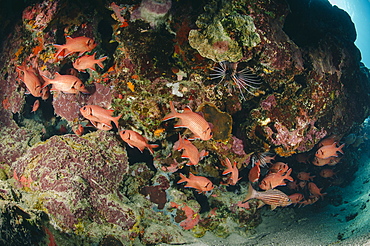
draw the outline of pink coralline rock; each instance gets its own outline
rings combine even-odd
[[[111,103],[112,97],[113,92],[109,86],[110,85],[106,85],[95,83],[95,92],[90,95],[78,94],[77,95],[73,94],[68,94],[60,92],[54,96],[53,101],[54,110],[57,115],[62,117],[69,121],[74,121],[80,118],[80,113],[79,109],[83,106],[88,104],[97,105],[105,108],[109,108]]]
[[[217,147],[219,153],[222,154],[227,155],[230,151],[238,155],[239,156],[245,156],[246,154],[244,150],[244,148],[243,141],[234,136],[233,135],[227,143],[219,142],[215,143],[215,144]]]
[[[261,102],[261,105],[262,109],[269,111],[274,107],[278,104],[277,103],[274,95],[272,94],[273,95],[269,95],[266,99]]]
[[[118,189],[120,184],[127,173],[129,166],[125,150],[120,146],[120,142],[113,133],[98,131],[81,137],[74,135],[55,136],[44,142],[36,145],[28,150],[22,157],[12,164],[11,168],[16,177],[21,177],[30,181],[28,189],[42,197],[43,204],[53,222],[66,231],[74,231],[78,222],[91,223],[103,223],[114,224],[126,230],[131,229],[137,220],[135,210],[122,202],[125,198]],[[101,211],[98,215],[95,211]]]
[[[139,8],[134,11],[131,15],[131,20],[140,19],[142,19],[150,23],[151,27],[155,27],[164,22],[166,19],[167,14],[170,9],[172,5],[172,1],[170,0],[143,0],[141,3]]]
[[[15,71],[15,67],[14,69],[14,73],[9,73],[4,79],[0,79],[0,99],[2,102],[2,108],[4,108],[12,112],[13,113],[18,113],[22,111],[25,100],[24,95],[24,93],[19,93],[19,91],[24,92],[26,91],[26,89],[23,82],[19,81],[19,83],[15,82],[17,81],[17,79]]]
[[[40,31],[44,30],[53,18],[57,11],[58,3],[58,1],[50,1],[46,0],[40,3],[39,3],[32,6],[28,6],[23,12],[22,16],[23,24],[24,22],[26,28],[30,31]]]
[[[0,163],[10,164],[14,162],[18,158],[24,154],[29,146],[28,145],[32,136],[32,132],[25,129],[21,128],[11,119],[12,113],[1,108],[0,109],[0,126],[1,124],[0,131]]]
[[[244,149],[243,141],[234,136],[232,136],[232,152],[233,152],[238,155],[243,156],[247,154],[245,152]]]
[[[277,145],[281,145],[285,147],[287,149],[293,148],[299,144],[303,139],[303,136],[299,134],[300,129],[296,129],[292,131],[289,131],[288,128],[283,125],[279,122],[275,122],[274,124],[274,128],[275,128],[277,132],[275,133],[270,127],[266,126],[265,130],[269,138],[273,144]]]
[[[314,126],[315,120],[305,120],[301,118],[297,117],[297,126],[294,130],[290,130],[280,122],[274,122],[274,131],[270,126],[265,126],[264,129],[270,142],[277,146],[281,146],[287,151],[293,151],[297,150],[302,152],[310,150],[316,143],[326,135],[326,131],[323,129],[319,130]]]

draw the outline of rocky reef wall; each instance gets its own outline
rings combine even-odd
[[[83,244],[117,245],[171,243],[190,243],[210,232],[224,238],[232,234],[248,237],[261,221],[259,201],[243,203],[248,187],[248,178],[255,156],[275,156],[275,162],[286,162],[293,171],[294,181],[299,181],[299,173],[303,171],[316,174],[315,183],[324,188],[345,185],[342,176],[351,165],[356,171],[356,164],[345,148],[342,163],[334,164],[339,177],[333,180],[318,177],[323,168],[314,164],[315,153],[321,140],[329,136],[339,143],[348,140],[346,147],[354,151],[365,140],[362,122],[369,116],[369,70],[361,64],[361,54],[355,45],[356,31],[347,13],[323,0],[256,0],[232,1],[218,0],[196,1],[146,0],[107,1],[25,1],[22,10],[8,3],[0,6],[1,37],[0,64],[0,112],[1,216],[12,225],[3,229],[1,238],[16,243],[19,237],[28,245],[44,243],[70,245],[76,242]],[[198,113],[208,122],[212,132],[212,139],[191,141],[203,156],[195,166],[183,161],[191,157],[173,148],[180,135],[191,138],[192,132],[176,127],[176,120],[162,120],[171,111],[170,101],[178,112],[189,112],[186,106]],[[74,76],[82,81],[88,93],[67,93],[57,90],[40,98],[28,93],[26,88],[34,83],[20,67],[28,67],[41,83],[60,74]],[[74,53],[60,57],[56,56],[58,46],[68,43],[68,38],[89,37],[97,46],[86,53],[97,58],[106,56],[102,66],[82,72],[75,69],[73,65],[82,54]],[[110,110],[113,116],[121,116],[116,126],[98,125],[82,116],[80,109],[87,105],[96,105]],[[121,130],[134,130],[156,146],[153,154],[128,145],[119,135]],[[190,177],[190,173],[207,178],[214,186],[211,194],[205,194],[179,184],[180,174]],[[225,170],[225,158],[235,164],[240,176],[233,181]],[[300,191],[308,202],[312,194],[304,187]],[[188,238],[183,231],[189,231],[195,238]],[[33,111],[36,100],[41,106]],[[266,167],[261,173],[261,177],[268,173]]]

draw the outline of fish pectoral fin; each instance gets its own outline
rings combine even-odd
[[[90,122],[96,129],[97,127],[97,122],[90,120]]]
[[[134,148],[134,146],[129,143],[125,142],[127,143],[129,147]]]
[[[199,137],[199,136],[194,134],[193,136],[188,138],[190,140],[202,139]]]
[[[190,155],[189,154],[187,150],[185,149],[182,154],[181,157],[184,158],[189,158]]]

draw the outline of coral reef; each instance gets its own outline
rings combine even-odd
[[[328,187],[341,187],[349,182],[345,174],[354,174],[357,165],[351,153],[368,140],[360,125],[369,114],[369,70],[360,64],[360,53],[353,43],[355,38],[355,27],[346,13],[324,1],[278,0],[225,1],[221,0],[195,1],[148,0],[138,1],[41,1],[17,10],[19,21],[12,19],[12,24],[5,23],[0,29],[1,50],[0,57],[0,115],[0,196],[4,205],[0,207],[0,217],[9,227],[2,238],[16,244],[21,240],[27,245],[50,243],[111,245],[148,244],[191,244],[184,232],[200,238],[207,232],[225,238],[232,234],[247,236],[261,222],[260,201],[252,200],[243,204],[248,187],[248,174],[255,171],[250,164],[261,165],[256,175],[255,188],[268,176],[289,177],[288,181],[280,180],[278,189],[286,195],[293,195],[301,206],[332,201],[321,201]],[[16,70],[17,66],[32,67],[37,78],[58,73],[77,77],[89,93],[70,94],[58,91],[43,99],[26,94],[26,87]],[[162,120],[171,112],[170,101],[179,113],[193,111],[190,117],[207,121],[212,133],[206,138],[192,141],[192,147],[209,155],[194,165],[186,165],[182,155],[174,146],[178,138],[192,135],[185,127],[175,128],[177,120]],[[78,51],[60,59],[53,44],[65,44],[67,35],[73,38],[86,37],[87,55],[106,56],[105,67],[86,73],[73,69],[73,64],[79,57]],[[122,115],[115,127],[101,130],[90,127],[79,111],[85,105],[95,105],[108,109],[113,116]],[[238,73],[250,70],[258,80],[258,86],[242,98],[227,83],[233,83]],[[128,147],[118,134],[125,130],[135,131],[157,147],[151,153]],[[341,153],[335,153],[323,164],[315,154],[323,142],[347,142]],[[225,61],[236,69],[228,69],[230,79],[225,85],[212,79],[212,68]],[[230,183],[222,161],[228,158],[237,177]],[[181,184],[181,177],[191,177],[190,173],[199,178],[190,182],[200,193]],[[272,159],[264,163],[253,162],[253,155]],[[31,114],[31,107],[36,100],[40,100],[40,108]],[[312,173],[308,180],[297,174]],[[335,22],[323,16],[333,16]],[[239,80],[248,78],[239,75]]]

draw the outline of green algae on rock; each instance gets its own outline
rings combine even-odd
[[[211,123],[213,127],[212,130],[212,138],[217,141],[226,141],[231,137],[232,125],[232,117],[227,113],[220,111],[214,104],[208,103],[204,103],[199,107],[199,111],[202,112],[204,117],[207,122]]]
[[[200,54],[202,56],[217,62],[225,61],[236,62],[242,59],[243,55],[243,48],[250,48],[256,46],[260,41],[260,37],[256,30],[252,16],[237,13],[234,4],[222,2],[221,7],[213,2],[208,4],[204,7],[205,11],[198,19],[196,23],[200,30],[191,30],[189,33],[189,43],[191,47],[197,50]]]

